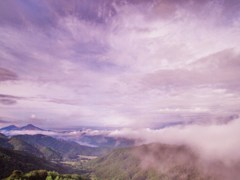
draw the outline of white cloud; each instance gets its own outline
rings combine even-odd
[[[238,17],[234,18],[234,23],[229,21],[227,26],[219,19],[225,11],[221,4],[212,5],[214,10],[206,17],[200,13],[192,13],[190,3],[183,6],[169,3],[149,5],[139,3],[135,4],[116,5],[117,14],[110,19],[106,24],[97,24],[72,15],[66,16],[59,16],[55,25],[45,30],[33,25],[28,28],[17,29],[13,26],[4,26],[0,27],[1,55],[0,65],[19,74],[20,80],[1,83],[0,93],[4,94],[25,97],[12,107],[1,105],[0,113],[10,117],[20,115],[20,119],[26,119],[33,113],[37,113],[40,119],[47,118],[52,120],[51,125],[60,122],[64,124],[63,120],[68,118],[68,125],[81,124],[93,124],[109,126],[152,126],[152,124],[175,120],[185,120],[182,116],[188,117],[195,113],[196,120],[201,119],[204,113],[211,113],[218,116],[238,113],[239,97],[239,44]],[[163,7],[167,7],[166,11],[162,11]],[[146,9],[146,14],[141,10]],[[225,90],[218,93],[219,89]],[[203,6],[208,10],[209,6]]]
[[[206,160],[224,160],[224,162],[229,163],[237,161],[240,159],[240,157],[237,152],[240,146],[240,142],[238,137],[240,127],[239,118],[227,124],[199,126],[201,125],[176,126],[157,130],[148,129],[136,130],[129,129],[117,130],[110,133],[110,136],[124,137],[128,138],[141,139],[145,143],[151,143],[158,142],[168,144],[175,144],[179,145],[184,144],[189,146],[193,148],[200,156]]]

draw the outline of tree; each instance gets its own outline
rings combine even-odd
[[[14,180],[18,179],[21,180],[23,175],[23,172],[19,170],[14,170],[10,176],[9,178],[10,180]]]
[[[36,170],[32,171],[26,174],[26,177],[30,180],[45,180],[47,178],[48,174],[49,173],[45,170]]]

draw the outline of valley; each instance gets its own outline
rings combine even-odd
[[[81,145],[73,141],[40,134],[28,135],[30,134],[7,136],[0,133],[0,160],[1,178],[5,178],[9,176],[13,177],[12,172],[17,169],[22,172],[21,176],[25,177],[27,173],[32,173],[29,171],[39,170],[54,171],[60,173],[58,177],[68,177],[60,174],[79,174],[81,178],[101,180],[110,179],[124,180],[128,179],[135,180],[168,180],[176,179],[181,180],[215,180],[213,179],[225,180],[239,175],[240,167],[240,163],[232,164],[230,167],[222,161],[216,160],[203,161],[199,155],[189,147],[185,145],[172,145],[156,143],[137,145],[125,143],[125,146],[118,142],[118,147],[113,141],[119,141],[119,138],[107,137],[105,138],[111,140],[107,147],[106,142],[101,146],[93,147]],[[88,135],[87,140],[96,144],[100,137],[103,139],[105,135],[92,136]],[[130,140],[120,138],[125,142]],[[206,165],[211,171],[205,169]],[[71,180],[70,175],[68,176]]]

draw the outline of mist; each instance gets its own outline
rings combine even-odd
[[[186,179],[190,176],[192,176],[196,173],[202,176],[203,179],[215,178],[223,180],[236,179],[240,175],[239,170],[240,168],[239,163],[240,157],[238,150],[240,147],[240,141],[238,137],[240,134],[240,123],[238,118],[232,121],[224,124],[215,124],[199,125],[195,124],[191,125],[181,125],[160,129],[141,129],[136,130],[130,129],[118,130],[110,133],[110,136],[117,136],[128,138],[136,139],[136,145],[143,148],[135,149],[133,151],[133,155],[140,160],[142,169],[145,170],[153,169],[160,174],[169,173],[174,177],[174,170],[172,173],[171,168],[178,167],[184,167],[188,173],[181,177],[182,179]]]
[[[198,125],[177,126],[161,129],[156,130],[150,129],[133,130],[129,129],[119,130],[114,131],[109,135],[138,139],[142,141],[142,143],[155,143],[155,142],[167,144],[180,145],[186,145],[190,147],[199,155],[204,159],[213,159],[222,160],[227,163],[235,162],[239,161],[240,157],[239,153],[237,153],[240,146],[240,142],[239,138],[237,138],[240,133],[240,125],[239,118],[226,124]]]

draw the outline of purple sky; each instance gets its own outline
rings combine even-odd
[[[212,122],[223,122],[238,118],[240,107],[240,0],[234,0],[194,0],[127,0],[123,1],[111,0],[61,0],[57,1],[49,0],[9,0],[0,2],[0,126],[7,122],[18,124],[32,123],[45,127],[89,126],[142,127],[159,127],[162,123],[181,122],[185,123],[192,122],[201,123]]]

